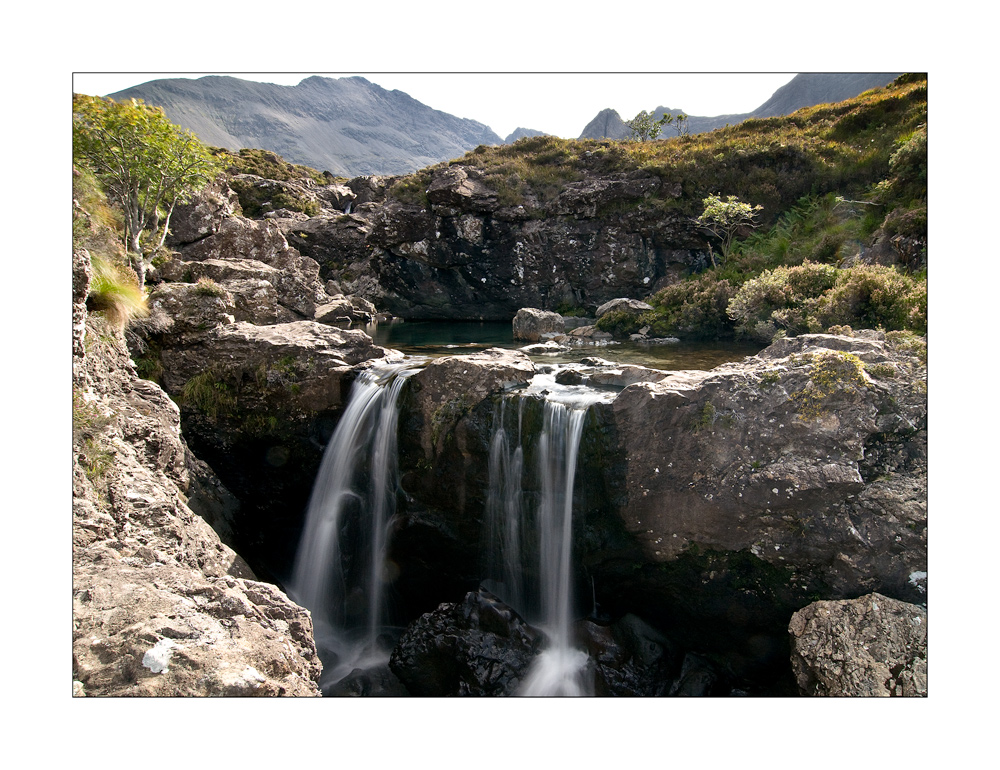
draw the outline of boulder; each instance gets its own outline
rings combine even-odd
[[[430,184],[427,190],[427,197],[436,208],[442,208],[452,213],[468,210],[487,211],[495,207],[497,200],[496,193],[476,178],[476,171],[458,166],[435,170]]]
[[[626,298],[616,298],[599,306],[596,311],[595,315],[598,320],[608,313],[613,311],[625,313],[631,316],[638,316],[647,311],[653,310],[653,306],[639,300]]]
[[[486,590],[467,593],[462,602],[441,604],[436,610],[425,614],[409,626],[390,656],[390,668],[413,695],[432,697],[459,695],[514,695],[543,641],[543,635],[523,621],[518,614]]]
[[[179,248],[199,241],[219,232],[225,220],[242,213],[236,193],[225,184],[216,181],[193,196],[189,203],[177,203],[171,216],[169,232],[164,244],[173,248]]]
[[[513,320],[513,335],[515,340],[523,340],[529,342],[539,342],[543,334],[562,334],[565,330],[565,324],[562,316],[557,313],[534,308],[520,308]]]
[[[923,607],[889,598],[875,592],[856,599],[837,601],[821,601],[810,604],[793,615],[788,627],[792,647],[791,660],[799,691],[804,695],[849,696],[927,696],[927,612]]]

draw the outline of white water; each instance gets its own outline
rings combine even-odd
[[[518,400],[518,418],[516,441],[512,444],[505,427],[505,416],[507,399],[503,399],[494,417],[494,430],[490,445],[489,464],[489,485],[486,504],[486,532],[487,574],[491,582],[489,587],[494,594],[520,613],[525,614],[525,600],[522,557],[522,540],[524,521],[524,507],[522,501],[523,450],[521,446],[521,422],[523,401]]]
[[[539,468],[542,487],[537,520],[539,540],[539,566],[542,620],[541,627],[547,637],[547,647],[533,662],[518,694],[533,696],[575,696],[592,694],[585,679],[586,653],[573,647],[572,632],[572,526],[573,498],[578,450],[587,411],[587,406],[571,406],[546,399],[544,406],[543,430],[539,442]]]
[[[387,660],[389,651],[379,645],[379,635],[385,623],[385,595],[390,571],[385,559],[388,533],[395,508],[397,480],[397,399],[406,379],[418,370],[413,359],[402,362],[378,364],[359,376],[352,388],[348,404],[326,449],[308,507],[289,594],[312,614],[316,644],[324,660],[323,686],[335,683],[355,669]]]
[[[534,661],[519,691],[519,695],[574,696],[593,694],[592,684],[587,679],[587,653],[573,646],[572,535],[573,501],[578,451],[588,408],[593,403],[610,400],[615,395],[583,386],[566,386],[557,384],[552,372],[535,375],[528,388],[502,402],[494,419],[494,430],[490,446],[489,485],[486,504],[488,588],[545,632],[546,646]],[[538,474],[541,487],[534,510],[530,510],[522,489],[523,461],[522,443],[537,440]],[[538,438],[521,434],[524,397],[543,396],[543,428]],[[510,436],[512,419],[504,419],[509,399],[518,401],[516,442]],[[524,574],[533,572],[526,560],[537,560],[537,582],[528,580]],[[533,517],[536,549],[529,548],[530,539],[525,531]]]

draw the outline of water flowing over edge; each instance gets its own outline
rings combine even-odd
[[[308,506],[289,593],[293,599],[312,612],[315,640],[325,666],[321,686],[334,684],[356,668],[386,663],[390,652],[379,641],[384,622],[386,553],[388,533],[395,508],[397,484],[397,401],[405,381],[419,370],[422,360],[409,359],[401,362],[376,363],[356,379],[344,412],[325,451]],[[354,530],[351,553],[344,548],[341,540],[352,525]],[[356,481],[367,470],[367,489]]]

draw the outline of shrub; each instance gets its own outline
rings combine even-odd
[[[728,304],[727,313],[736,323],[737,332],[760,342],[770,343],[779,332],[794,333],[819,331],[822,327],[815,313],[820,297],[835,284],[837,270],[833,266],[807,262],[797,267],[781,267],[766,271],[743,285]]]
[[[926,332],[926,312],[927,296],[925,283],[903,275],[890,267],[859,265],[839,272],[835,286],[825,294],[820,304],[819,313],[823,325],[846,324],[856,328],[882,328],[888,330],[912,330],[921,333]]]
[[[640,325],[649,325],[654,336],[682,336],[693,339],[715,339],[732,335],[732,325],[726,311],[728,304],[736,292],[729,279],[720,279],[713,271],[664,288],[648,300],[654,307],[654,311],[649,311],[639,317]]]

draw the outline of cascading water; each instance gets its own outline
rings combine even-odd
[[[573,493],[578,450],[587,408],[567,405],[547,400],[544,405],[544,422],[539,444],[539,456],[542,490],[538,513],[539,561],[541,587],[542,627],[548,638],[548,645],[535,660],[519,693],[525,695],[558,695],[575,696],[593,694],[584,675],[588,654],[572,646],[571,629],[572,573],[571,562]]]
[[[516,443],[512,443],[505,427],[506,399],[502,399],[494,417],[494,430],[490,445],[489,462],[489,485],[486,501],[486,543],[488,588],[507,604],[520,612],[525,613],[525,602],[522,554],[522,532],[524,524],[524,507],[522,501],[523,450],[521,444],[522,401],[518,400],[518,418]]]
[[[290,594],[312,613],[316,643],[325,665],[322,686],[333,684],[356,668],[385,662],[390,651],[380,646],[379,636],[385,623],[386,543],[396,500],[397,476],[396,433],[398,414],[397,401],[406,379],[417,371],[414,358],[400,362],[377,364],[360,375],[353,386],[347,407],[326,449],[307,510],[305,525],[296,558]]]
[[[547,636],[546,648],[536,657],[518,694],[548,696],[593,694],[587,675],[587,653],[572,646],[572,514],[578,452],[589,405],[609,398],[609,394],[581,386],[559,386],[550,373],[537,376],[526,391],[503,399],[494,418],[494,431],[490,448],[490,484],[487,501],[489,587],[518,612],[531,616]],[[540,492],[534,514],[537,539],[533,556],[524,545],[528,509],[522,489],[523,456],[521,428],[524,398],[543,396],[543,424],[537,447]],[[517,445],[513,449],[504,420],[507,400],[518,399]],[[538,582],[527,581],[524,575],[532,571],[526,559],[537,559]]]

